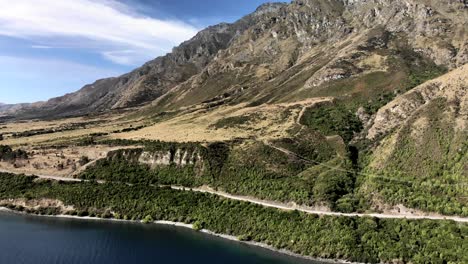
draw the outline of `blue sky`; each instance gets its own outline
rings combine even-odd
[[[98,79],[122,74],[135,68],[147,61],[168,52],[179,43],[192,37],[198,31],[207,26],[222,22],[232,22],[253,11],[267,0],[14,0],[0,0],[0,103],[35,102],[78,90],[84,85]]]

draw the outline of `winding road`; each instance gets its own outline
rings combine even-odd
[[[468,223],[468,218],[453,216],[431,215],[398,214],[390,214],[368,213],[346,213],[334,212],[318,210],[297,205],[293,205],[270,201],[262,200],[251,197],[246,196],[234,195],[220,191],[216,191],[208,187],[195,188],[191,188],[176,186],[170,186],[172,189],[184,191],[192,191],[199,192],[208,193],[230,199],[235,200],[248,202],[268,207],[291,211],[295,210],[306,213],[311,214],[335,216],[358,217],[371,217],[387,219],[419,219],[442,220],[452,220],[457,222]]]
[[[288,204],[263,200],[247,196],[235,195],[220,191],[217,191],[207,186],[196,188],[191,188],[171,185],[169,186],[159,186],[162,187],[169,187],[175,190],[184,191],[191,191],[216,195],[221,197],[234,200],[247,202],[267,207],[290,211],[296,210],[302,212],[310,214],[334,216],[357,217],[372,217],[384,219],[417,219],[440,220],[450,220],[462,223],[468,223],[468,218],[456,216],[428,215],[402,214],[391,214],[369,213],[345,213],[325,211],[292,204]],[[71,178],[54,176],[40,175],[33,175],[43,179],[55,180],[60,181],[81,182],[86,180]],[[0,172],[7,173],[13,173],[1,169]],[[105,183],[105,181],[97,181],[100,183]]]
[[[46,175],[42,175],[21,173],[22,174],[28,176],[35,176],[42,179],[47,179],[59,181],[66,181],[79,182],[83,181],[82,179],[78,179],[67,177],[54,176]],[[19,175],[20,173],[13,172],[0,169],[0,173],[7,173]]]

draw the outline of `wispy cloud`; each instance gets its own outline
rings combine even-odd
[[[46,0],[0,0],[0,35],[28,39],[41,44],[33,48],[52,47],[56,44],[79,42],[81,47],[87,47],[101,53],[106,58],[120,64],[134,64],[143,59],[151,58],[171,50],[172,47],[193,36],[197,31],[196,27],[180,21],[172,21],[153,18],[143,15],[128,5],[112,0],[78,0],[68,1]]]
[[[32,45],[31,48],[38,49],[49,49],[53,48],[51,46],[39,45]]]
[[[115,51],[107,51],[102,53],[103,56],[107,59],[119,64],[126,65],[134,65],[141,61],[143,61],[147,59],[147,58],[146,54],[141,54],[143,53],[133,50],[119,50]]]

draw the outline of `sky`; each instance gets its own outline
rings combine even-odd
[[[18,103],[42,101],[78,90],[84,85],[106,77],[117,76],[133,69],[152,59],[170,52],[173,47],[192,37],[200,30],[208,26],[222,22],[232,22],[250,13],[267,0],[13,0],[0,0],[0,103]]]

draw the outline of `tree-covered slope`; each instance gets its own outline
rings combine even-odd
[[[149,222],[156,220],[166,220],[186,223],[218,233],[236,236],[241,240],[265,243],[278,249],[284,249],[306,256],[371,263],[464,263],[468,260],[465,240],[468,233],[467,225],[457,223],[450,221],[383,219],[353,217],[321,216],[306,214],[295,211],[288,212],[243,202],[229,200],[208,194],[174,190],[167,188],[148,187],[147,185],[130,185],[119,183],[64,183],[45,181],[36,181],[31,177],[27,177],[0,173],[0,206],[7,206],[15,210],[44,215],[54,215],[64,213],[81,216],[92,216]],[[45,204],[45,198],[51,205],[54,200],[56,205],[67,205],[66,210],[61,206],[40,206],[40,200]],[[24,199],[28,199],[30,203],[24,203]],[[30,206],[38,202],[39,206]]]
[[[378,140],[378,144],[369,156],[365,170],[369,175],[362,177],[363,183],[361,187],[361,192],[381,199],[391,204],[403,204],[408,207],[448,214],[468,215],[468,107],[468,64],[441,77],[428,82],[397,98],[379,110],[370,127],[367,134],[367,140]]]

